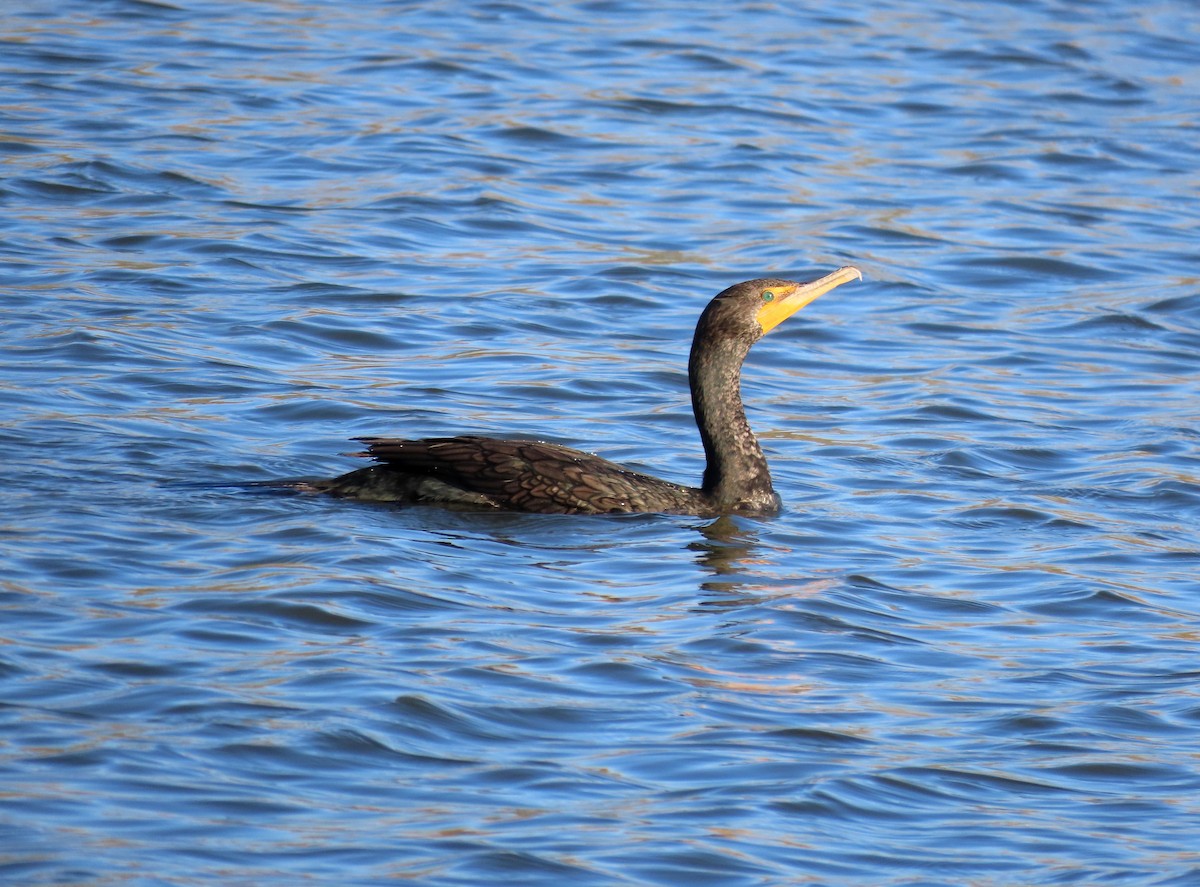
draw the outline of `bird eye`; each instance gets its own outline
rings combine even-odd
[[[774,293],[769,290],[762,293],[762,300],[765,302],[769,302],[773,301],[774,297]]]

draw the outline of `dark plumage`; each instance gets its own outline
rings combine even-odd
[[[624,468],[600,457],[558,445],[529,440],[506,440],[467,436],[413,440],[376,437],[359,438],[367,447],[360,455],[379,463],[329,480],[284,482],[294,489],[360,499],[543,513],[583,514],[645,512],[709,515],[725,513],[768,514],[778,511],[780,500],[773,488],[765,456],[746,419],[740,395],[740,368],[751,346],[786,317],[834,287],[862,276],[855,268],[846,267],[809,284],[768,278],[743,282],[721,292],[708,305],[697,324],[688,366],[694,413],[708,461],[701,487],[685,487]]]

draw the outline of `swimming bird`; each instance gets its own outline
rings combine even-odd
[[[740,393],[741,366],[752,345],[793,313],[834,288],[862,276],[856,268],[848,266],[808,283],[766,278],[741,282],[717,294],[708,304],[696,326],[688,365],[693,412],[708,463],[699,487],[680,485],[635,471],[589,453],[542,441],[464,436],[415,439],[360,437],[365,449],[353,455],[369,458],[377,463],[330,479],[278,483],[299,490],[363,500],[437,504],[445,507],[562,514],[659,513],[713,516],[721,514],[770,515],[781,508],[762,449],[747,421]]]

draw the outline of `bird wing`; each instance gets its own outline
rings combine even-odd
[[[549,513],[602,513],[640,511],[668,511],[691,492],[687,489],[630,470],[596,456],[559,445],[536,441],[459,436],[413,440],[375,437],[359,438],[367,447],[362,455],[373,459],[402,474],[433,479],[470,493],[485,496],[500,508]]]

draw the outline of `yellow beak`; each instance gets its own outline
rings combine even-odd
[[[757,313],[757,319],[765,334],[797,311],[831,290],[851,280],[861,280],[862,276],[858,269],[852,266],[846,266],[815,281],[804,283],[796,283],[772,290],[775,297],[772,301],[764,303]]]

